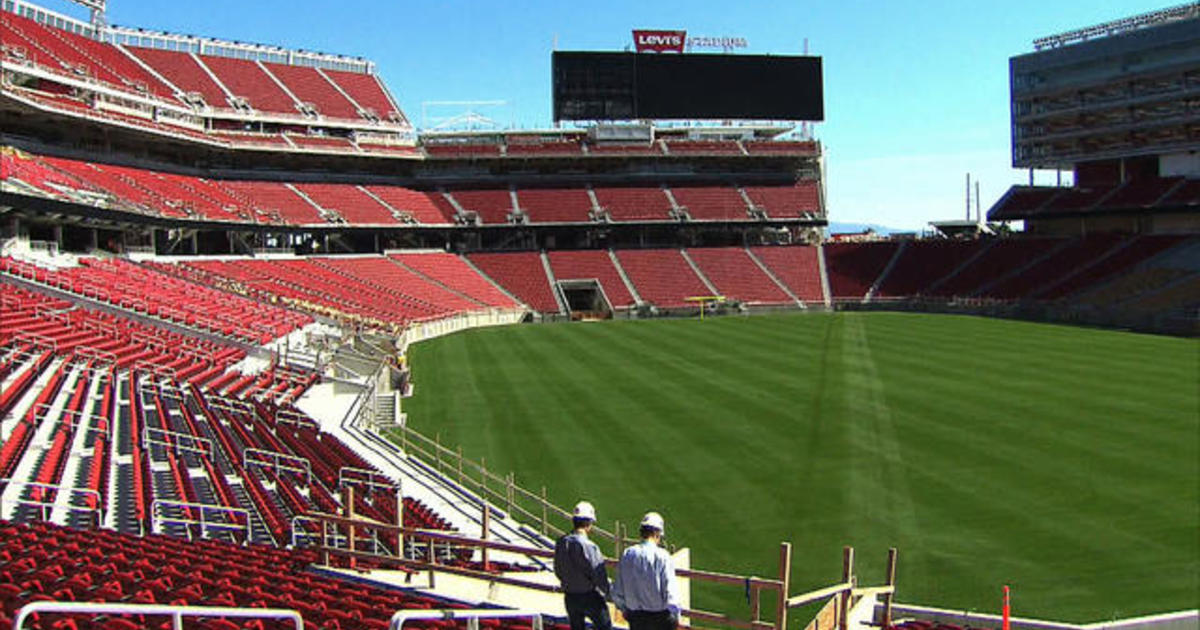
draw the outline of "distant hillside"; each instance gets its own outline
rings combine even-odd
[[[915,230],[888,227],[874,224],[856,223],[830,222],[828,228],[830,234],[851,233],[860,233],[867,229],[871,229],[880,234],[885,236],[895,232],[911,232]]]

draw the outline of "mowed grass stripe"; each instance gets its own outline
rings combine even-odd
[[[1179,505],[1173,498],[1180,460],[1155,456],[1170,452],[1171,431],[1158,436],[1142,422],[1114,421],[1113,407],[1119,419],[1135,409],[1160,409],[1164,398],[1125,406],[1121,398],[1093,391],[1096,383],[1110,383],[1115,377],[1101,368],[1064,378],[1061,371],[1048,378],[1045,372],[1034,372],[1042,382],[1041,392],[1022,400],[1036,424],[1020,423],[1020,413],[1013,414],[1011,409],[950,396],[957,388],[952,386],[925,399],[895,402],[902,407],[916,406],[918,413],[906,424],[918,447],[933,445],[944,455],[928,465],[939,479],[955,479],[955,472],[970,474],[963,484],[1004,476],[1003,466],[1018,467],[1028,472],[1010,488],[977,487],[976,494],[1027,508],[1036,520],[1071,524],[1054,548],[1089,548],[1077,541],[1122,539],[1119,544],[1130,549],[1148,545],[1169,556],[1172,550],[1167,541],[1181,541],[1179,536],[1163,537],[1154,524],[1175,520]],[[1141,518],[1127,527],[1109,527],[1113,515],[1105,512],[1086,514],[1086,508],[1095,505],[1132,511]],[[1195,454],[1195,399],[1180,405],[1177,410],[1184,418],[1192,409],[1191,438],[1176,443]],[[908,365],[888,381],[911,393],[922,383],[904,383],[914,374]],[[974,440],[972,417],[993,428],[991,441]],[[1045,414],[1045,401],[1064,396],[1072,400],[1077,392],[1084,398],[1058,405],[1064,413]],[[1172,381],[1158,382],[1151,391],[1157,391],[1189,372],[1186,361],[1171,368]],[[1183,575],[1182,588],[1195,581],[1185,564],[1167,562]],[[1099,365],[1102,361],[1089,362],[1087,352],[1079,352],[1071,360],[1082,365]],[[1101,502],[1090,495],[1098,486],[1108,492]],[[946,418],[936,426],[922,427],[921,418],[932,420]],[[1103,559],[1105,549],[1091,549],[1087,553]],[[1188,558],[1186,548],[1174,550],[1180,558]],[[940,365],[945,357],[931,358],[930,364]],[[1018,354],[1036,350],[1018,346]],[[1042,433],[1035,439],[1028,439],[1030,431]],[[1097,331],[1081,331],[1084,336],[1095,336]],[[1020,368],[1019,358],[1008,366]],[[1069,579],[1071,571],[1063,571],[1062,578]],[[1077,430],[1063,430],[1071,425],[1079,425]],[[1157,344],[1163,340],[1142,337]],[[1003,413],[989,413],[989,409],[1000,409]],[[1092,532],[1096,527],[1109,531]]]
[[[544,486],[561,505],[585,496],[597,502],[603,521],[635,522],[645,509],[659,508],[667,514],[671,539],[692,547],[698,566],[769,574],[781,539],[795,543],[797,588],[827,584],[837,576],[841,544],[857,545],[863,582],[877,581],[887,545],[901,547],[900,600],[966,608],[993,609],[999,584],[1014,584],[1021,614],[1084,621],[1195,606],[1200,518],[1200,432],[1196,341],[965,317],[852,313],[525,327],[474,331],[416,346],[412,351],[417,396],[405,402],[412,425],[504,470],[514,469],[526,487]],[[744,606],[739,593],[703,593],[733,607]]]

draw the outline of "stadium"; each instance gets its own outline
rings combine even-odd
[[[1013,168],[1029,169],[1029,184],[1010,187],[992,206],[923,234],[832,234],[825,147],[809,126],[826,118],[821,56],[735,54],[737,38],[689,38],[684,31],[634,31],[634,51],[553,51],[553,125],[538,129],[431,129],[415,126],[372,61],[349,56],[106,24],[106,0],[76,0],[90,21],[22,0],[0,3],[0,630],[245,629],[422,630],[569,628],[551,559],[575,501],[586,496],[601,512],[593,535],[613,570],[648,509],[664,513],[683,602],[681,625],[706,628],[838,630],[1192,630],[1200,623],[1200,369],[1196,339],[1200,302],[1200,4],[1190,3],[1044,37],[1009,60]],[[1068,184],[1036,185],[1034,171],[1068,173]]]

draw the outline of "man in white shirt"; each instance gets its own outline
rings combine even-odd
[[[596,519],[595,509],[590,502],[580,501],[573,510],[573,531],[558,540],[555,548],[554,565],[556,575],[560,581],[571,630],[585,630],[585,617],[591,619],[594,630],[611,630],[611,623],[605,599],[610,587],[603,555],[596,544],[589,539],[588,535]]]
[[[660,546],[665,527],[663,517],[656,512],[648,512],[641,522],[641,543],[625,550],[618,565],[618,574],[612,590],[613,601],[629,623],[630,630],[673,630],[677,627],[680,613],[678,588],[672,559],[667,551]]]

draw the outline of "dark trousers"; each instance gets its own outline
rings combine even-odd
[[[611,630],[612,626],[606,603],[603,597],[596,590],[586,593],[565,593],[565,606],[568,616],[571,630],[585,630],[585,617],[590,618],[594,630]]]
[[[668,611],[646,612],[648,611],[630,611],[626,618],[628,622],[630,630],[675,630],[677,626],[677,622]]]

